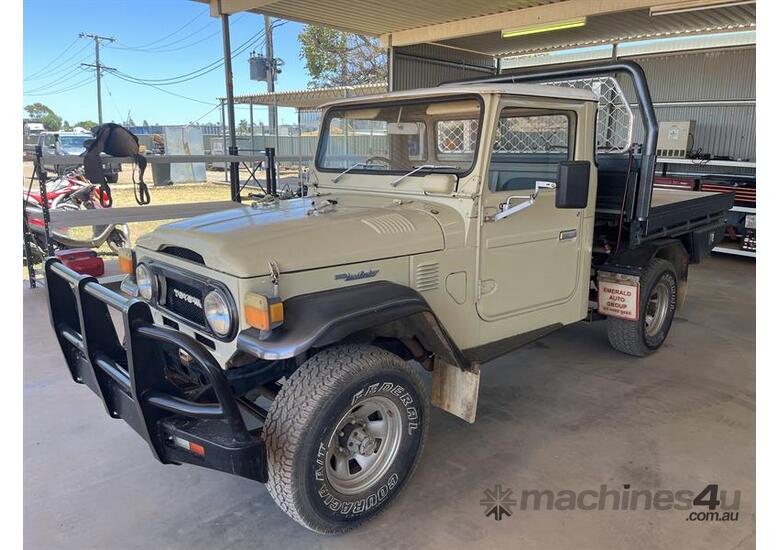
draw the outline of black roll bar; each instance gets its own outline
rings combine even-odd
[[[655,168],[658,136],[658,125],[645,74],[641,66],[634,61],[618,60],[606,62],[567,65],[563,67],[532,69],[510,74],[506,73],[496,76],[463,80],[457,83],[506,83],[539,82],[602,76],[612,73],[625,73],[630,77],[634,87],[645,131],[645,138],[642,150],[641,169],[637,200],[637,219],[643,223],[649,218]],[[455,82],[449,82],[445,84],[455,84]]]

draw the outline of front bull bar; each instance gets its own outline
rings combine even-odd
[[[87,386],[100,398],[111,417],[123,419],[148,443],[155,458],[166,464],[188,463],[237,475],[261,482],[268,481],[265,447],[260,435],[261,429],[248,430],[237,401],[221,368],[207,349],[195,339],[174,329],[154,324],[150,307],[139,299],[126,297],[102,285],[93,277],[79,274],[65,266],[57,258],[49,258],[44,265],[51,323],[74,381]],[[212,387],[217,403],[202,403],[187,400],[182,390],[166,378],[164,346],[183,351],[193,359],[188,367],[197,369]],[[120,342],[108,308],[121,314],[125,344]]]

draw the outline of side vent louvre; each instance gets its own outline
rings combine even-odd
[[[439,285],[439,265],[436,261],[431,263],[425,263],[417,265],[415,272],[415,288],[419,291],[424,291],[436,289]]]

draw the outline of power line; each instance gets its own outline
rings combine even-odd
[[[164,53],[178,51],[198,45],[210,39],[220,33],[220,28],[202,38],[197,38],[198,34],[205,29],[212,28],[214,24],[211,20],[204,25],[185,35],[167,43],[161,44],[150,48],[145,46],[132,47],[128,46],[109,46],[113,49],[149,53]],[[241,14],[235,18],[234,22],[241,20],[246,14]],[[179,46],[182,42],[185,42],[195,37],[195,39],[183,45]],[[168,37],[172,36],[177,33],[175,32],[168,35]]]
[[[26,93],[32,93],[41,92],[53,87],[58,87],[71,80],[75,77],[83,74],[84,70],[78,65],[70,68],[70,72],[64,76],[47,83],[28,90]]]
[[[122,76],[131,81],[142,84],[146,83],[164,86],[178,84],[203,76],[223,66],[224,64],[224,58],[220,58],[208,64],[188,73],[172,77],[158,79],[142,78],[124,73],[120,73]],[[264,34],[264,29],[253,35],[238,47],[230,57],[234,58],[250,48],[257,39]]]
[[[25,81],[43,72],[61,57],[74,46],[77,42],[79,38],[77,38],[72,42],[62,51],[53,59],[48,63],[35,72],[27,78],[24,79]]]
[[[66,88],[57,90],[46,91],[34,93],[28,92],[23,95],[31,96],[54,95],[67,92],[84,86],[94,80],[91,76],[86,79]]]
[[[131,83],[151,87],[167,94],[191,101],[207,105],[211,105],[213,103],[193,98],[170,91],[153,84],[141,82],[138,82],[124,78],[118,71],[113,70],[108,72],[121,80]]]
[[[121,124],[122,121],[122,117],[121,112],[116,102],[113,97],[113,95],[108,84],[108,82],[106,82],[106,89],[108,93],[112,103],[118,115],[118,119]]]
[[[61,69],[58,69],[53,72],[47,72],[44,75],[37,76],[42,72],[54,61],[55,61],[63,54],[61,54],[51,62],[45,67],[25,78],[24,77],[24,81],[41,80],[39,79],[48,78],[54,74],[61,72]],[[89,44],[85,44],[84,46],[69,57],[61,62],[60,65],[61,66],[65,65],[82,53],[89,47]],[[61,53],[64,54],[67,49]]]
[[[142,50],[148,48],[148,47],[163,41],[172,36],[173,36],[181,31],[191,24],[196,20],[207,13],[201,10],[196,16],[189,20],[183,25],[174,31],[158,39],[153,41],[146,44],[135,46],[111,46],[116,49],[133,50]]]
[[[204,118],[213,112],[217,109],[221,107],[222,103],[218,103],[211,109],[196,119],[190,122],[190,125],[197,123]]]
[[[80,68],[80,64],[88,60],[90,56],[86,56],[73,64],[64,66],[55,71],[49,72],[45,78],[54,78],[47,83],[41,84],[37,84],[34,86],[41,87],[47,87],[53,84],[56,84],[61,75],[67,74],[71,72],[74,68]],[[35,79],[29,79],[32,80],[39,80],[45,77],[40,77]]]

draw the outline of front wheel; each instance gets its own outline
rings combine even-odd
[[[278,505],[294,520],[313,531],[321,533],[340,533],[353,528],[374,516],[396,496],[413,472],[420,458],[428,426],[429,406],[422,381],[416,369],[394,354],[370,345],[342,345],[324,350],[311,358],[292,375],[276,397],[266,419],[264,434],[267,449],[269,473],[268,490]]]
[[[678,281],[676,272],[672,264],[665,260],[656,258],[650,261],[640,278],[640,308],[638,320],[634,321],[610,317],[607,322],[608,337],[612,347],[624,353],[641,357],[651,354],[663,344],[671,327],[677,305]]]

